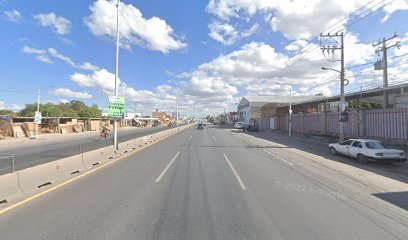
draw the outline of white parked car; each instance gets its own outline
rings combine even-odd
[[[234,128],[239,129],[243,129],[244,125],[244,123],[242,122],[237,122],[236,124],[235,122]]]
[[[382,142],[377,140],[363,139],[350,139],[340,143],[333,143],[329,144],[329,149],[332,154],[340,154],[348,156],[355,158],[360,162],[365,163],[369,161],[378,161],[399,162],[403,162],[407,160],[405,152],[401,150],[387,148]]]

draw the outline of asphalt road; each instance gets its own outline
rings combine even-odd
[[[263,148],[245,143],[224,130],[208,126],[203,130],[189,129],[65,186],[33,200],[0,216],[0,239],[5,240],[36,239],[102,239],[143,239],[187,240],[196,239],[246,239],[281,239],[380,240],[405,239],[408,235],[408,218],[404,218],[405,210],[400,209],[400,215],[394,211],[386,204],[372,196],[361,194],[358,198],[349,189],[348,182],[333,176],[325,178],[300,166],[293,157],[287,158],[283,155],[277,155],[274,148]]]
[[[19,147],[18,144],[10,150],[0,152],[0,155],[13,155],[15,163],[15,170],[19,170],[41,164],[53,161],[78,154],[84,152],[108,146],[113,144],[113,136],[112,132],[109,132],[109,136],[107,140],[101,140],[98,131],[93,134],[84,136],[78,139],[70,139],[68,136],[66,141],[61,139],[44,144],[29,147],[23,146]],[[168,129],[170,129],[166,126],[159,126],[161,127],[149,128],[136,128],[133,130],[120,131],[123,129],[119,129],[118,134],[118,142],[124,142],[136,138],[144,136]],[[11,169],[10,164],[10,159],[0,159],[0,174],[4,174],[10,172]]]

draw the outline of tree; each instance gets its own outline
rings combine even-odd
[[[75,100],[71,100],[73,101],[70,101],[68,105],[75,111],[78,112],[84,109],[88,108],[85,103],[81,102],[83,101]]]
[[[9,110],[3,109],[1,110],[0,111],[0,115],[14,115],[14,112],[13,112]]]
[[[348,102],[349,106],[349,109],[361,109],[365,110],[376,109],[382,109],[383,107],[383,105],[381,104],[365,102],[358,102],[355,100],[353,100]]]
[[[96,118],[100,118],[102,115],[102,110],[95,104],[90,107],[87,107],[78,111],[78,116],[81,117]]]
[[[62,113],[62,117],[70,117],[77,118],[78,116],[78,115],[77,111],[76,111],[69,106],[71,105],[62,103],[58,105],[58,108],[61,109]]]
[[[25,108],[18,112],[19,117],[20,116],[27,117],[34,117],[35,113],[37,109],[37,104],[33,103],[34,104],[27,104],[26,103]]]
[[[83,102],[74,100],[69,103],[64,103],[58,104],[50,103],[40,104],[40,111],[44,117],[69,117],[73,118],[84,117],[99,118],[102,116],[102,112],[96,104],[95,104],[90,107],[86,106]],[[19,116],[30,117],[34,117],[35,113],[37,110],[37,104],[26,104],[26,107],[18,113]]]

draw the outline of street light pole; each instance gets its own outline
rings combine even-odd
[[[345,95],[344,88],[348,83],[349,82],[345,79],[344,58],[344,33],[342,32],[338,32],[334,34],[320,34],[321,39],[322,38],[327,38],[331,39],[336,38],[340,38],[341,42],[340,46],[333,46],[329,45],[323,46],[321,44],[321,49],[324,55],[326,50],[327,54],[334,53],[335,50],[340,50],[341,52],[341,67],[340,71],[334,69],[322,67],[323,70],[332,70],[340,73],[340,101],[339,108],[340,106],[339,131],[339,142],[345,141],[344,140],[344,125],[343,115],[345,111],[346,107],[345,100]],[[347,84],[345,84],[345,81],[347,81]],[[334,41],[337,43],[336,39]]]
[[[345,78],[344,59],[344,39],[343,32],[340,34],[341,38],[341,66],[340,75],[341,79],[340,88],[340,95],[341,113],[342,115],[345,110],[345,93],[344,89],[345,85]],[[340,121],[339,138],[339,142],[343,142],[344,140],[344,125],[345,125],[343,121]]]
[[[176,126],[178,129],[179,125],[178,121],[179,119],[178,106],[179,90],[178,82],[173,80],[169,80],[167,81],[173,83],[176,87]]]
[[[289,86],[288,85],[290,93],[289,104],[289,132],[288,130],[289,134],[289,137],[293,136],[292,135],[292,103],[291,105],[292,99],[292,88],[293,87]]]
[[[39,89],[38,91],[37,100],[37,107],[36,116],[39,113],[40,109],[40,97],[41,93]],[[37,138],[39,129],[38,123],[36,123],[35,126],[35,138]]]
[[[178,129],[179,126],[179,120],[178,105],[178,86],[176,83],[176,125]]]
[[[289,90],[289,111],[288,109],[289,114],[289,118],[288,120],[289,124],[288,129],[288,134],[290,138],[292,135],[292,87],[291,85],[287,85],[282,83],[277,83],[275,84],[282,85],[284,87],[288,88]]]
[[[116,43],[116,55],[115,74],[115,86],[114,91],[115,101],[117,101],[118,93],[118,84],[119,58],[119,8],[120,0],[117,0],[116,9],[117,16],[116,21],[117,19]],[[113,141],[114,149],[117,150],[118,150],[117,136],[117,119],[115,116],[114,121],[114,137]]]

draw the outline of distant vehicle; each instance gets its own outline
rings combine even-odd
[[[407,160],[405,152],[401,150],[388,148],[385,144],[380,141],[376,140],[364,139],[350,139],[340,143],[333,143],[329,144],[329,150],[333,155],[340,154],[356,158],[359,162],[366,163],[369,161],[374,161],[397,162],[404,162]]]
[[[197,129],[202,130],[204,125],[203,123],[199,123],[197,127]]]
[[[237,122],[236,124],[235,122],[234,128],[239,129],[243,129],[244,125],[243,122]]]
[[[169,124],[168,122],[168,127],[172,127],[176,126],[175,122],[170,122]]]

